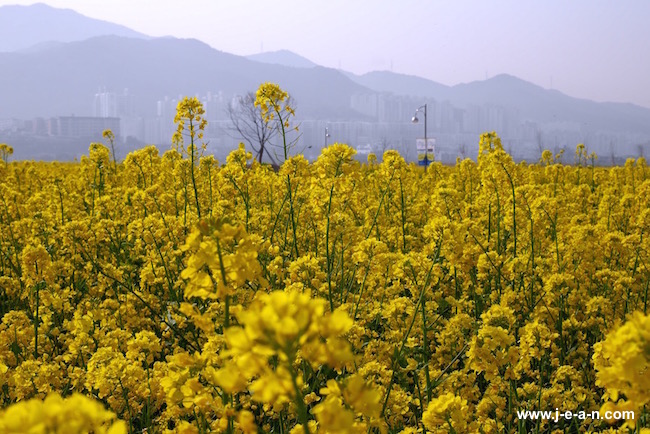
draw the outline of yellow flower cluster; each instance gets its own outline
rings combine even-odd
[[[467,419],[469,418],[467,401],[457,396],[450,392],[448,392],[430,401],[428,406],[422,417],[423,422],[426,428],[435,433],[459,433],[468,432]]]
[[[540,163],[517,163],[506,153],[496,132],[481,136],[476,161],[465,159],[450,167],[434,162],[425,173],[392,150],[363,164],[354,159],[354,150],[340,143],[327,147],[313,164],[300,155],[288,156],[278,171],[254,161],[243,145],[230,154],[224,165],[194,149],[205,126],[201,104],[188,98],[179,105],[177,137],[192,145],[160,154],[154,146],[135,151],[119,164],[110,150],[97,142],[78,163],[8,162],[0,165],[0,432],[313,433],[458,433],[645,432],[650,425],[648,286],[650,279],[650,172],[644,159],[630,160],[622,167],[597,167],[584,146],[578,146],[574,165],[562,164],[562,153],[543,152]],[[287,94],[274,84],[261,85],[256,101],[271,123],[292,116]],[[518,410],[588,413],[588,418],[537,420],[518,418]],[[635,420],[604,420],[591,415],[593,411],[635,411]]]
[[[242,288],[246,282],[260,278],[261,268],[257,260],[258,250],[262,240],[258,237],[247,235],[242,224],[234,226],[226,222],[214,221],[202,221],[199,228],[189,235],[183,250],[192,252],[186,267],[181,273],[181,277],[189,280],[184,292],[187,299],[195,297],[203,299],[217,298],[223,300],[236,293],[238,288]]]
[[[288,103],[289,96],[287,92],[281,89],[277,84],[268,82],[261,84],[256,93],[255,107],[256,106],[260,107],[263,118],[267,123],[279,116],[282,117],[284,111],[288,115],[295,115],[293,108]]]
[[[607,336],[605,340],[594,345],[594,363],[597,374],[596,385],[606,389],[606,396],[609,400],[603,405],[602,412],[619,410],[623,411],[630,410],[642,415],[645,406],[650,405],[650,317],[637,311],[625,324],[611,331]],[[634,427],[636,420],[628,420],[627,425]]]
[[[177,129],[173,136],[172,142],[181,145],[184,143],[184,134],[188,134],[192,145],[195,140],[201,140],[203,137],[203,132],[207,125],[207,120],[204,118],[205,110],[197,97],[185,97],[177,104],[177,112],[173,120],[177,125]]]
[[[32,399],[18,403],[0,412],[0,432],[7,434],[37,433],[50,434],[84,434],[88,433],[103,434],[124,434],[128,433],[126,422],[117,419],[114,413],[105,409],[100,403],[80,394],[74,394],[67,398],[63,398],[57,394],[50,394],[44,400],[38,399]]]
[[[10,146],[5,143],[0,143],[0,160],[1,160],[6,164],[8,164],[9,157],[13,154],[14,150],[13,147]]]

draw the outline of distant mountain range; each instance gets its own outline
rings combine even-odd
[[[2,6],[0,12],[0,119],[47,117],[75,114],[81,116],[91,114],[93,97],[101,88],[120,93],[126,88],[134,98],[134,114],[143,117],[155,116],[157,102],[166,95],[170,97],[220,92],[227,98],[254,90],[264,81],[277,82],[293,96],[301,118],[334,121],[379,121],[378,115],[358,109],[350,102],[361,95],[371,101],[387,97],[401,98],[409,112],[426,101],[446,102],[466,112],[478,107],[499,107],[517,113],[518,122],[531,122],[541,126],[570,124],[584,132],[595,134],[605,131],[633,134],[650,139],[650,109],[629,104],[601,103],[569,97],[556,90],[549,90],[508,75],[499,75],[486,80],[452,86],[447,86],[424,78],[382,71],[359,75],[319,66],[303,57],[285,50],[242,57],[220,51],[200,41],[171,38],[152,38],[118,25],[85,17],[73,11],[38,4],[31,6]],[[411,113],[403,115],[403,122],[410,120]]]
[[[348,108],[350,94],[367,91],[337,71],[321,67],[305,69],[255,62],[242,57],[218,51],[199,41],[167,38],[146,40],[113,36],[100,36],[81,41],[55,45],[45,49],[0,54],[0,94],[5,103],[0,106],[0,118],[15,117],[19,118],[46,117],[64,114],[88,115],[91,109],[93,95],[103,88],[119,92],[126,88],[136,99],[136,114],[144,116],[154,112],[157,101],[166,95],[175,98],[181,95],[193,95],[213,91],[221,91],[226,95],[242,94],[255,89],[264,81],[277,81],[295,97],[301,110],[312,115],[336,113],[339,118],[354,115]]]
[[[30,6],[10,5],[0,7],[0,52],[9,52],[32,48],[39,45],[54,42],[70,42],[82,40],[101,35],[112,35],[136,38],[150,38],[145,35],[123,26],[100,20],[90,18],[69,9],[63,9],[53,8],[47,5],[38,3]]]
[[[306,58],[290,51],[286,50],[279,50],[277,51],[260,53],[246,56],[249,59],[258,62],[281,65],[286,66],[300,68],[312,68],[318,66],[318,65]]]

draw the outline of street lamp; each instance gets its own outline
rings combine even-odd
[[[418,108],[417,108],[415,113],[412,119],[412,123],[418,123],[419,121],[417,116],[418,112],[423,111],[424,115],[424,134],[425,152],[424,161],[425,171],[427,170],[428,164],[428,152],[427,129],[427,104],[425,104]]]
[[[329,146],[328,145],[328,139],[330,136],[328,127],[326,127],[325,130],[325,147]]]

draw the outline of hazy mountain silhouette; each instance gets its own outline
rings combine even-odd
[[[317,64],[304,57],[292,52],[288,50],[278,50],[280,51],[265,52],[246,56],[248,59],[259,62],[301,68],[310,68],[318,66]]]
[[[440,100],[448,99],[450,87],[430,80],[415,76],[395,73],[388,71],[374,71],[361,75],[357,75],[350,73],[347,74],[350,79],[370,89],[380,92],[388,92],[407,96],[430,97]]]
[[[323,67],[301,68],[259,62],[213,49],[200,41],[169,38],[147,40],[112,36],[103,36],[77,42],[44,44],[29,50],[0,54],[0,95],[4,103],[0,107],[0,118],[26,118],[74,114],[90,115],[94,95],[100,88],[120,92],[127,88],[135,97],[136,113],[144,116],[153,114],[157,100],[164,96],[194,95],[210,91],[222,91],[225,95],[240,94],[254,90],[264,81],[277,82],[294,96],[301,116],[328,119],[360,119],[364,117],[349,108],[352,95],[360,93],[385,92],[448,101],[461,108],[490,104],[518,110],[522,118],[538,122],[576,122],[591,130],[650,132],[650,110],[630,104],[601,103],[569,97],[555,90],[548,90],[509,75],[500,75],[486,80],[448,87],[426,79],[383,71],[358,76]]]
[[[591,130],[650,133],[650,109],[630,104],[606,102],[602,103],[571,97],[556,90],[550,90],[510,75],[502,74],[485,80],[451,86],[447,86],[424,78],[385,71],[375,71],[360,76],[350,73],[346,74],[355,82],[378,92],[386,92],[400,95],[426,97],[441,101],[447,101],[460,108],[488,105],[498,106],[517,110],[522,119],[541,123],[572,122],[582,125],[586,130]]]
[[[26,49],[36,45],[52,42],[67,42],[83,40],[91,37],[103,35],[112,35],[129,37],[148,38],[147,36],[120,25],[87,17],[72,10],[55,8],[40,3],[28,6],[10,5],[0,7],[0,52],[6,52]]]
[[[650,109],[631,104],[613,103],[609,102],[603,103],[568,96],[556,90],[545,89],[539,86],[507,74],[501,74],[486,80],[462,84],[451,87],[448,98],[455,105],[462,106],[490,104],[499,106],[516,108],[524,119],[528,119],[543,123],[554,122],[574,122],[580,124],[586,130],[621,131],[642,131],[650,134]]]
[[[370,114],[362,115],[350,108],[353,96],[361,94],[390,94],[415,98],[419,101],[449,101],[453,107],[464,109],[469,113],[477,107],[493,106],[516,112],[520,121],[530,121],[540,124],[572,124],[584,131],[611,131],[650,134],[650,109],[629,104],[601,103],[571,97],[554,90],[549,90],[509,75],[499,75],[486,80],[452,86],[448,86],[423,78],[385,71],[372,72],[361,76],[316,65],[303,57],[286,50],[244,57],[219,51],[200,41],[171,38],[152,39],[121,26],[89,18],[72,11],[37,4],[30,6],[0,6],[0,52],[0,119],[14,118],[25,119],[75,114],[80,116],[92,114],[93,96],[101,89],[119,93],[126,89],[134,96],[135,115],[154,118],[157,101],[167,95],[171,98],[221,91],[226,98],[254,90],[264,81],[277,82],[294,97],[300,117],[329,120],[373,120]]]
[[[183,95],[201,94],[207,91],[222,91],[225,95],[240,94],[255,90],[264,81],[276,81],[296,99],[301,114],[311,116],[333,114],[338,118],[358,117],[349,107],[350,94],[367,90],[335,70],[321,67],[306,69],[254,62],[243,57],[221,52],[197,40],[166,38],[146,40],[111,36],[103,36],[82,41],[55,45],[44,49],[0,54],[0,95],[4,103],[0,106],[0,118],[27,118],[74,114],[90,115],[94,95],[100,88],[120,92],[127,88],[135,97],[136,113],[142,115],[155,113],[156,101],[167,95],[173,98]]]

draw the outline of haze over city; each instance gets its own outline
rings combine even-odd
[[[512,0],[421,1],[365,0],[351,1],[341,0],[315,1],[287,0],[273,2],[254,0],[226,1],[201,0],[144,2],[127,0],[45,0],[41,2],[58,8],[69,8],[85,15],[123,25],[151,36],[171,36],[198,39],[219,50],[240,55],[287,49],[303,56],[320,65],[361,74],[377,70],[385,70],[422,77],[448,85],[479,80],[506,73],[547,88],[556,89],[571,96],[599,101],[628,102],[650,108],[650,55],[650,28],[646,22],[650,14],[650,2],[639,0],[616,2],[602,0],[550,1],[523,2]],[[0,1],[0,6],[11,4],[33,5],[33,0]]]
[[[547,2],[414,1],[296,2],[220,1],[158,2],[154,8],[142,2],[109,1],[49,0],[38,3],[16,1],[0,3],[0,141],[14,145],[16,159],[72,160],[86,153],[90,142],[101,141],[104,129],[114,131],[120,156],[150,143],[167,150],[172,140],[177,103],[185,96],[197,96],[205,108],[209,127],[205,135],[209,151],[222,161],[242,141],[254,148],[256,143],[235,127],[244,95],[255,91],[262,82],[275,82],[290,93],[297,107],[295,122],[301,126],[295,150],[313,161],[324,146],[336,142],[350,144],[362,160],[370,151],[380,156],[388,149],[398,150],[408,162],[419,158],[416,143],[425,137],[435,141],[435,159],[447,163],[477,154],[477,139],[484,131],[498,131],[506,150],[517,160],[537,161],[544,149],[569,151],[580,143],[603,158],[601,163],[614,164],[650,153],[650,100],[648,44],[650,33],[642,19],[650,15],[650,3],[632,1],[617,5],[603,1]],[[419,125],[411,123],[416,108],[429,108]]]

